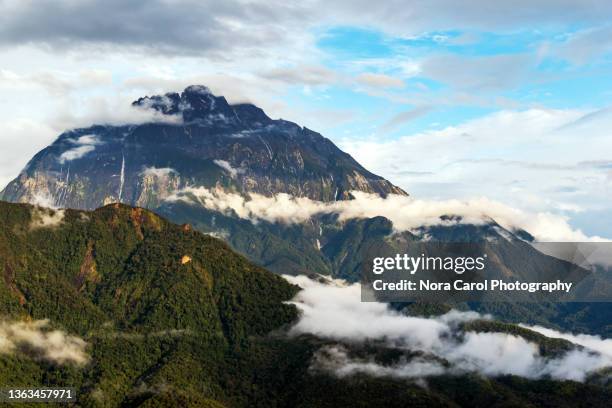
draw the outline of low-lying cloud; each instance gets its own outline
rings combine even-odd
[[[29,356],[33,358],[47,361],[58,364],[64,364],[71,363],[79,365],[85,364],[89,361],[89,357],[85,350],[87,345],[85,341],[78,337],[70,335],[60,330],[55,330],[49,329],[49,320],[39,320],[31,322],[14,322],[0,321],[0,353],[5,354],[13,354],[18,352]]]
[[[146,176],[150,176],[158,178],[166,178],[173,174],[178,174],[178,173],[175,169],[167,167],[163,168],[151,167],[145,167],[141,173],[141,175]]]
[[[30,229],[49,228],[53,228],[58,226],[62,224],[64,220],[65,214],[65,210],[39,207],[35,207],[31,213]]]
[[[540,326],[521,325],[521,326],[541,334],[547,337],[563,339],[593,350],[612,358],[612,339],[603,339],[599,336],[583,334],[560,333],[560,332]]]
[[[442,316],[431,318],[407,316],[388,308],[386,304],[374,302],[360,302],[360,284],[349,285],[337,280],[325,284],[302,276],[285,278],[303,288],[292,301],[301,311],[301,318],[291,330],[292,335],[307,333],[349,344],[378,340],[387,346],[421,353],[419,357],[397,362],[390,366],[381,364],[373,359],[351,357],[344,345],[327,346],[315,353],[311,368],[327,370],[339,376],[361,373],[377,376],[391,376],[403,378],[420,378],[443,374],[459,374],[467,372],[476,372],[487,376],[514,375],[530,378],[546,377],[583,381],[590,374],[612,365],[612,356],[603,351],[608,350],[607,340],[593,338],[580,343],[584,348],[577,348],[557,357],[546,357],[540,354],[538,346],[518,336],[502,333],[461,332],[458,328],[461,323],[491,317],[472,312],[452,311]],[[567,335],[546,329],[551,337],[562,337]]]
[[[612,121],[612,111],[607,107],[599,110],[534,108],[523,110],[507,109],[441,128],[434,127],[414,133],[405,133],[398,137],[367,137],[360,140],[348,137],[340,141],[339,146],[370,171],[384,176],[415,196],[436,200],[461,199],[483,196],[532,213],[552,212],[569,216],[576,224],[603,236],[612,237],[612,232],[606,224],[597,221],[607,216],[610,211],[608,192],[611,186],[605,165],[612,147],[610,132]],[[388,122],[393,125],[395,117]],[[441,61],[446,68],[449,64]],[[419,113],[416,107],[412,112]]]
[[[409,361],[403,360],[396,364],[385,366],[375,362],[373,359],[363,358],[353,358],[349,356],[349,351],[345,346],[339,345],[325,346],[318,350],[313,357],[311,367],[316,370],[321,370],[332,372],[339,377],[345,377],[357,374],[366,374],[375,377],[390,377],[420,379],[426,377],[445,374],[446,370],[439,362],[428,361],[422,358],[414,358]]]
[[[63,164],[63,163],[81,158],[95,150],[96,146],[103,144],[96,135],[84,135],[76,139],[71,139],[69,142],[75,146],[70,149],[65,151],[61,154],[59,158],[59,162]]]
[[[227,172],[230,176],[230,177],[235,178],[240,174],[244,173],[244,169],[232,167],[230,163],[228,161],[222,160],[214,160],[214,163],[221,168]]]
[[[355,199],[332,202],[322,202],[303,197],[296,197],[286,194],[277,194],[270,197],[253,193],[248,197],[218,189],[210,189],[202,187],[188,187],[167,198],[168,201],[182,201],[203,206],[208,209],[225,213],[232,213],[243,219],[248,219],[254,222],[262,221],[292,224],[304,222],[315,216],[325,214],[338,214],[340,221],[356,218],[368,218],[383,216],[391,220],[395,229],[399,231],[413,231],[423,226],[448,225],[458,223],[479,225],[493,220],[506,229],[523,229],[529,232],[539,241],[570,241],[577,242],[606,240],[600,237],[589,237],[581,231],[572,228],[565,217],[549,213],[528,213],[486,198],[480,198],[469,200],[421,200],[399,195],[390,195],[384,198],[377,195],[358,191],[351,192]],[[458,216],[462,219],[441,219],[446,215]]]

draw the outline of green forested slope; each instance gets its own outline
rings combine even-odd
[[[306,335],[288,336],[285,329],[298,317],[295,307],[285,304],[299,289],[230,250],[223,242],[192,230],[189,226],[176,226],[148,211],[120,205],[108,206],[92,212],[75,211],[55,212],[30,206],[0,202],[0,314],[3,322],[49,319],[51,327],[84,339],[89,360],[83,364],[53,362],[23,348],[7,352],[0,347],[0,385],[5,386],[68,386],[77,388],[78,406],[132,407],[297,407],[514,406],[605,406],[612,395],[605,382],[578,383],[570,381],[529,380],[508,376],[491,379],[476,375],[447,375],[427,379],[427,384],[408,380],[360,375],[340,378],[311,367],[313,355],[322,347],[338,342]],[[382,363],[392,363],[408,356],[410,352],[377,344],[343,344],[352,356],[369,356]],[[479,321],[464,330],[512,332],[538,342],[553,353],[569,346],[563,342],[548,342],[529,330]]]
[[[0,287],[0,312],[5,320],[27,320],[50,319],[53,326],[86,339],[93,360],[84,368],[67,366],[62,367],[31,361],[23,355],[1,356],[0,383],[13,385],[58,384],[81,384],[81,392],[116,406],[131,391],[143,388],[145,383],[170,384],[189,394],[193,385],[197,383],[197,395],[204,391],[221,399],[225,397],[217,381],[217,365],[230,354],[248,346],[250,337],[264,334],[292,321],[296,316],[295,307],[282,304],[296,293],[297,288],[236,254],[223,242],[183,227],[171,224],[151,212],[118,205],[108,206],[92,212],[66,210],[63,214],[28,206],[0,202],[0,267],[3,271],[3,283]],[[43,226],[43,219],[56,220],[55,225]]]

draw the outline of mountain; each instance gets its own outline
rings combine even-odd
[[[38,365],[19,354],[13,357],[3,357],[0,372],[3,384],[38,385],[64,381],[68,384],[81,384],[80,394],[89,394],[85,400],[96,396],[115,407],[136,385],[136,380],[159,377],[160,384],[182,374],[178,366],[204,364],[197,358],[205,358],[206,366],[193,371],[190,375],[213,376],[210,365],[227,353],[233,353],[248,345],[250,337],[260,336],[293,321],[297,316],[295,308],[282,302],[292,299],[298,288],[236,254],[222,241],[199,233],[186,226],[175,225],[146,210],[115,204],[90,212],[71,210],[55,210],[0,202],[0,255],[3,283],[0,287],[0,311],[3,321],[10,319],[42,321],[47,319],[72,334],[84,337],[93,346],[88,350],[93,360],[85,371],[73,367],[66,369],[47,363]]]
[[[94,209],[114,201],[154,209],[174,192],[188,186],[217,187],[242,193],[252,192],[268,195],[283,193],[324,201],[331,201],[350,198],[350,191],[356,190],[384,195],[406,193],[386,180],[367,171],[349,155],[341,151],[329,140],[315,132],[284,120],[272,120],[259,108],[250,104],[229,104],[224,97],[214,95],[204,86],[190,86],[182,92],[141,98],[133,103],[136,108],[156,112],[162,116],[162,121],[137,125],[115,126],[94,126],[65,132],[51,145],[35,155],[20,175],[7,186],[0,197],[11,202],[43,202],[57,207]]]
[[[143,97],[132,103],[135,107],[161,115],[162,121],[126,126],[94,126],[65,132],[51,145],[35,155],[20,175],[5,188],[1,197],[6,201],[40,203],[66,208],[94,209],[114,201],[149,208],[175,222],[192,224],[196,229],[225,239],[235,249],[253,261],[275,272],[292,274],[315,273],[359,280],[358,247],[377,240],[384,246],[392,229],[391,224],[382,220],[353,220],[342,222],[332,215],[312,217],[309,222],[286,224],[264,220],[254,223],[229,211],[206,207],[193,202],[172,199],[178,193],[192,189],[218,189],[244,197],[254,193],[269,197],[284,193],[321,202],[350,199],[352,190],[383,196],[406,193],[386,180],[369,172],[331,142],[319,134],[290,122],[270,119],[262,110],[251,104],[229,104],[224,97],[214,95],[204,86],[190,86],[180,93]],[[486,233],[501,239],[500,234],[492,230]]]
[[[457,224],[423,227],[412,232],[395,232],[392,222],[383,217],[339,221],[336,215],[313,216],[308,222],[290,224],[262,221],[256,223],[218,212],[187,202],[180,201],[166,204],[156,209],[158,213],[181,223],[190,223],[197,229],[212,235],[222,237],[236,250],[268,269],[279,274],[318,274],[340,278],[352,282],[360,281],[365,261],[371,254],[418,253],[424,243],[435,241],[452,243],[467,242],[478,245],[494,261],[489,266],[491,273],[517,279],[536,276],[537,267],[549,272],[559,271],[559,277],[572,274],[576,266],[538,252],[525,240],[531,237],[524,231],[509,231],[492,220],[481,225]],[[612,327],[607,318],[612,312],[612,302],[573,302],[561,303],[540,300],[527,302],[511,302],[464,302],[453,304],[455,308],[493,314],[497,318],[508,322],[541,325],[564,331],[598,334],[607,337],[612,336]],[[413,305],[402,303],[396,307],[413,309]],[[440,305],[428,304],[428,308],[439,309]]]
[[[605,406],[611,395],[602,372],[584,383],[546,379],[534,380],[513,376],[488,377],[469,373],[445,374],[428,378],[425,383],[408,379],[362,374],[339,376],[316,367],[321,351],[340,346],[352,357],[392,366],[410,360],[427,361],[433,356],[375,341],[364,343],[346,342],[310,335],[290,335],[286,330],[299,318],[295,306],[286,304],[300,289],[233,252],[224,242],[196,231],[187,225],[175,225],[145,209],[113,204],[93,211],[55,210],[23,204],[0,203],[0,255],[3,283],[0,287],[0,331],[3,341],[0,351],[0,383],[16,387],[75,387],[79,407],[236,407],[429,406],[442,407],[473,406]],[[511,333],[535,343],[544,355],[554,357],[577,348],[567,341],[549,338],[517,326],[477,320],[462,325],[459,333]]]
[[[420,240],[501,242],[531,264],[547,263],[549,258],[523,242],[533,239],[526,231],[507,231],[492,220],[477,226],[461,224],[451,217],[441,226],[425,227],[413,232],[396,232],[388,219],[382,217],[341,220],[334,214],[313,215],[307,222],[286,223],[263,219],[253,220],[236,213],[234,209],[203,205],[191,192],[219,190],[232,194],[227,200],[245,199],[254,194],[271,197],[284,193],[322,203],[351,200],[351,190],[383,196],[406,193],[386,180],[369,172],[322,135],[290,122],[270,119],[260,108],[250,104],[229,104],[224,97],[214,95],[204,86],[190,86],[180,93],[143,97],[133,103],[134,107],[157,115],[148,123],[120,126],[97,125],[65,132],[51,145],[34,156],[19,176],[3,190],[1,198],[13,202],[43,203],[51,206],[91,210],[110,203],[119,202],[148,208],[176,223],[192,225],[194,229],[222,239],[254,263],[280,274],[323,274],[358,282],[365,253],[373,249],[402,252]],[[609,335],[611,326],[599,317],[610,314],[608,304],[505,304],[487,303],[467,306],[515,322],[543,324],[562,329]],[[510,260],[504,272],[517,278],[523,274],[521,263]],[[492,258],[509,260],[496,252]]]
[[[245,258],[236,254],[222,241],[199,233],[186,226],[175,225],[147,210],[115,204],[101,208],[91,213],[74,210],[56,210],[0,202],[0,217],[3,227],[0,233],[0,256],[4,279],[0,314],[12,316],[27,315],[35,319],[49,318],[63,321],[67,328],[82,334],[106,321],[123,330],[153,330],[158,329],[205,330],[222,341],[235,342],[247,335],[262,333],[276,327],[272,322],[291,322],[296,313],[280,302],[290,299],[297,289],[278,276],[252,264]]]
[[[65,132],[52,144],[35,155],[19,176],[0,193],[0,198],[12,202],[37,203],[49,206],[90,210],[115,202],[149,208],[175,222],[192,224],[197,229],[226,239],[236,250],[248,256],[251,260],[276,272],[293,274],[306,273],[337,274],[333,264],[317,245],[319,222],[308,231],[298,228],[292,236],[283,233],[283,227],[264,222],[259,227],[220,211],[209,211],[202,207],[185,206],[183,201],[169,201],[176,193],[193,188],[220,189],[246,196],[255,193],[270,197],[282,193],[323,202],[351,199],[351,191],[360,191],[385,196],[392,194],[407,195],[404,191],[381,177],[374,175],[320,134],[283,120],[272,120],[259,108],[250,104],[229,104],[224,97],[213,95],[205,86],[189,86],[181,93],[142,97],[132,104],[138,109],[155,113],[163,119],[138,125],[112,126],[97,125]],[[337,228],[335,220],[331,220],[330,228]]]

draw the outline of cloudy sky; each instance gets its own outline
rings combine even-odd
[[[54,1],[0,0],[0,185],[4,185],[20,171],[30,157],[53,140],[64,129],[87,124],[127,120],[129,102],[142,95],[181,89],[192,83],[204,84],[233,102],[250,101],[264,108],[272,117],[288,119],[323,133],[372,171],[386,177],[420,199],[471,199],[485,197],[525,211],[557,214],[588,235],[612,236],[612,24],[612,3],[604,0],[517,0],[510,2],[436,0],[300,2],[226,0],[222,1],[168,0],[130,1]]]

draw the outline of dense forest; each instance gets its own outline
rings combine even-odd
[[[339,341],[307,335],[289,335],[287,329],[299,318],[296,306],[287,303],[301,289],[233,252],[226,243],[196,231],[188,225],[175,225],[147,210],[114,204],[94,211],[57,210],[0,202],[0,267],[4,276],[0,289],[1,335],[14,342],[14,348],[0,347],[0,383],[4,386],[64,386],[77,388],[78,406],[221,407],[456,406],[605,406],[612,396],[605,375],[582,383],[547,379],[530,380],[514,376],[490,378],[475,374],[443,375],[427,378],[426,382],[361,374],[343,377],[311,366],[316,351]],[[463,331],[512,333],[537,344],[544,355],[554,355],[575,347],[569,342],[551,339],[512,324],[487,321],[465,323]],[[390,363],[411,357],[408,351],[375,342],[343,345],[351,356],[368,355],[381,362]],[[35,340],[26,338],[27,333],[36,333]],[[405,308],[416,313],[419,308]]]

